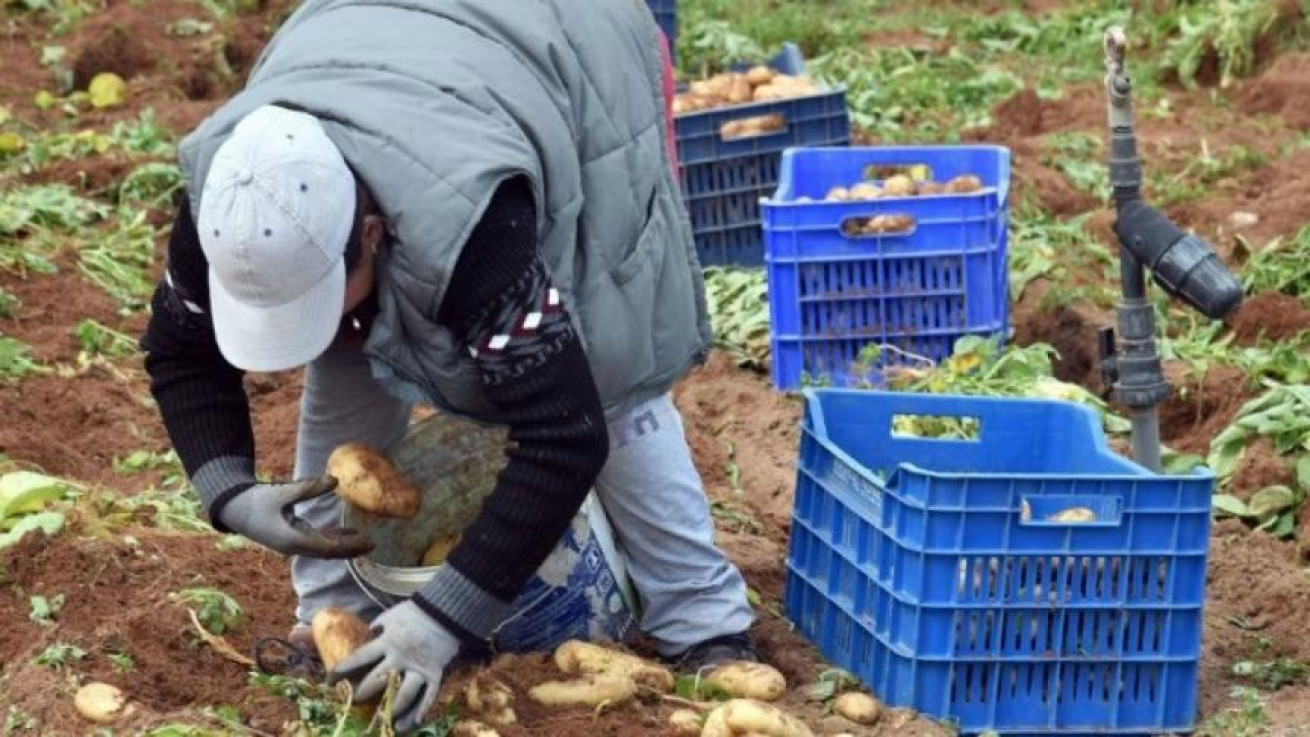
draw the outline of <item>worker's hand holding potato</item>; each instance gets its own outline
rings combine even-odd
[[[295,515],[293,505],[334,492],[338,483],[333,476],[283,483],[255,484],[233,496],[222,507],[218,514],[218,522],[229,530],[282,554],[321,558],[353,558],[372,551],[373,543],[361,532],[339,527],[315,528]]]
[[[457,654],[460,646],[460,641],[412,601],[406,601],[390,608],[374,620],[369,628],[374,636],[329,671],[329,683],[349,680],[354,688],[354,700],[359,703],[367,703],[382,697],[388,685],[390,672],[394,671],[401,680],[394,697],[392,713],[395,728],[402,732],[418,726],[437,698],[445,669]]]

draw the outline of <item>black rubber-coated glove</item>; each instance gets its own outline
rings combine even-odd
[[[316,528],[294,515],[294,504],[334,492],[338,480],[330,476],[283,483],[256,484],[230,498],[219,512],[219,519],[227,528],[275,551],[288,555],[331,559],[356,557],[370,552],[374,545],[364,534],[351,529],[338,527]]]

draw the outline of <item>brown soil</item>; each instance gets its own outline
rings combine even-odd
[[[116,373],[117,369],[96,365],[72,379],[54,375],[29,377],[18,385],[0,387],[0,406],[7,408],[5,420],[0,426],[0,452],[13,459],[37,465],[47,473],[120,489],[139,489],[140,479],[117,475],[112,468],[113,461],[139,449],[162,451],[168,448],[155,411],[145,403],[149,391],[140,378],[128,384]]]
[[[287,567],[283,561],[252,546],[226,551],[216,550],[213,535],[170,535],[144,530],[134,531],[137,545],[93,538],[75,539],[69,532],[52,541],[34,534],[0,557],[8,576],[6,595],[0,597],[0,616],[7,624],[0,636],[0,657],[9,686],[0,691],[0,707],[14,706],[40,721],[42,734],[81,733],[87,725],[72,708],[71,691],[83,681],[100,680],[123,688],[138,706],[137,714],[120,726],[137,727],[187,716],[200,705],[228,703],[238,707],[255,728],[276,730],[295,713],[288,704],[247,685],[247,669],[199,643],[185,606],[169,599],[169,594],[187,588],[216,588],[236,598],[245,615],[241,624],[226,636],[238,652],[247,653],[257,636],[283,636],[292,623],[293,596],[286,582]],[[76,679],[31,661],[54,643],[68,643],[87,651],[86,659],[69,665]],[[66,597],[53,625],[43,626],[29,619],[29,596]],[[134,666],[125,672],[115,667],[109,656],[116,653],[130,654]]]
[[[1291,339],[1310,329],[1310,312],[1298,297],[1270,292],[1256,295],[1245,300],[1237,313],[1230,320],[1231,329],[1240,343],[1248,345],[1255,343],[1261,339],[1280,341]]]
[[[1310,605],[1310,594],[1295,546],[1262,534],[1250,534],[1239,521],[1229,520],[1215,526],[1211,548],[1201,691],[1202,713],[1211,713],[1229,700],[1228,689],[1235,683],[1230,663],[1255,658],[1269,660],[1280,656],[1310,660],[1310,643],[1304,636],[1304,613]],[[1269,649],[1262,652],[1256,648],[1266,641]],[[1295,722],[1278,722],[1274,724],[1299,724]]]
[[[10,319],[0,319],[0,331],[30,345],[34,357],[45,362],[74,362],[81,348],[75,334],[75,328],[83,319],[95,319],[110,328],[131,334],[124,321],[115,317],[118,304],[103,290],[89,286],[79,273],[76,263],[58,263],[59,273],[39,278],[18,279],[0,272],[0,287],[18,298],[22,305]]]
[[[1254,115],[1266,114],[1280,116],[1288,125],[1299,128],[1310,127],[1310,53],[1290,53],[1279,57],[1262,73],[1243,88],[1236,97],[1240,107],[1244,112]]]
[[[1166,365],[1166,378],[1174,389],[1171,398],[1159,408],[1162,440],[1176,450],[1203,456],[1208,452],[1211,439],[1230,424],[1240,409],[1253,395],[1245,376],[1240,370],[1230,366],[1216,366],[1201,377],[1193,376],[1182,363]]]
[[[795,483],[793,462],[799,440],[800,400],[775,392],[764,377],[750,375],[736,368],[728,356],[716,353],[708,364],[677,388],[675,399],[684,416],[688,440],[695,455],[697,467],[712,498],[728,503],[740,502],[747,505],[767,531],[778,540],[786,539],[792,504],[791,490]],[[730,468],[734,465],[740,472],[740,488],[735,490],[730,482]]]
[[[1015,306],[1013,313],[1014,341],[1019,344],[1045,343],[1050,345],[1059,353],[1055,360],[1055,375],[1061,380],[1097,388],[1102,384],[1097,354],[1097,332],[1102,326],[1113,325],[1113,318],[1092,306],[1083,304],[1049,307],[1042,304],[1049,288],[1044,281],[1030,286],[1020,304]]]

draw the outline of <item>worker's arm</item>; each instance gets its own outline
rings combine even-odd
[[[493,492],[435,577],[415,598],[422,608],[462,637],[485,638],[504,618],[514,597],[561,539],[608,457],[608,433],[599,395],[582,345],[537,248],[536,220],[531,190],[521,179],[503,185],[462,251],[438,316],[465,344],[480,370],[485,395],[507,419],[511,444]]]
[[[242,383],[244,372],[228,363],[220,353],[214,334],[209,305],[208,266],[184,195],[171,232],[164,272],[153,295],[152,312],[142,343],[152,391],[173,446],[207,511],[215,516],[238,488],[254,482],[254,443],[247,397]]]
[[[280,553],[321,557],[351,557],[368,551],[372,545],[363,534],[335,528],[315,529],[290,514],[295,503],[333,492],[335,482],[327,478],[314,478],[291,482],[260,484],[255,480],[254,442],[247,396],[243,384],[244,372],[230,364],[218,349],[210,313],[207,264],[189,208],[183,195],[170,239],[165,270],[152,299],[152,314],[142,341],[151,389],[171,441],[213,525],[218,531],[239,533]]]

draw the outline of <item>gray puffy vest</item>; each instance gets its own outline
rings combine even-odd
[[[539,245],[583,341],[609,419],[668,388],[708,352],[710,330],[699,263],[667,147],[658,28],[642,0],[312,0],[297,8],[261,54],[245,87],[182,142],[180,156],[195,209],[213,154],[242,116],[262,104],[285,102],[318,116],[345,158],[370,188],[391,225],[394,245],[380,253],[377,293],[381,311],[364,346],[376,376],[393,394],[488,422],[499,420],[482,392],[476,368],[449,331],[434,322],[450,276],[468,236],[501,181],[521,173],[532,181],[538,206]]]

